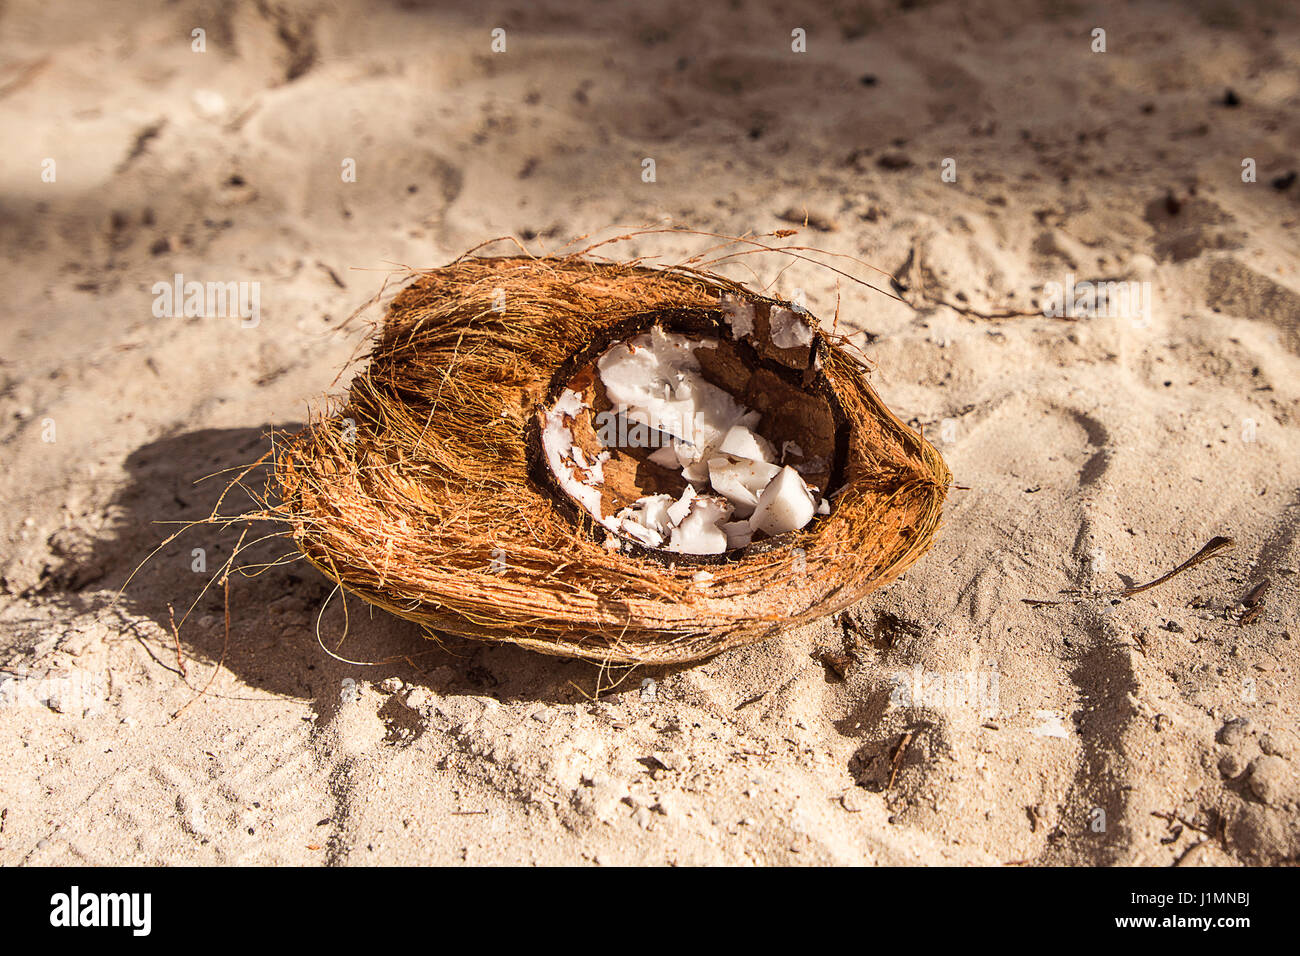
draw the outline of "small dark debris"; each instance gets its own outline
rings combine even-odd
[[[778,219],[798,225],[806,225],[819,232],[832,232],[838,230],[838,224],[835,220],[815,212],[793,207],[789,207],[777,215]]]
[[[1227,88],[1222,99],[1222,103],[1225,107],[1234,108],[1241,105],[1241,99],[1232,88]]]
[[[1271,583],[1270,579],[1263,578],[1248,591],[1241,599],[1241,604],[1249,608],[1252,608],[1262,604],[1262,600]]]
[[[924,631],[919,625],[888,612],[880,612],[872,626],[872,640],[877,646],[891,649],[905,641],[913,641],[924,637]]]
[[[886,152],[877,159],[877,165],[883,169],[893,171],[903,170],[912,166],[912,162],[907,155],[897,152]]]
[[[828,650],[824,650],[814,655],[815,659],[819,661],[825,668],[841,680],[845,680],[856,659],[852,654]]]

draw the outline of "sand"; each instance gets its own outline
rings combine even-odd
[[[1281,5],[1121,3],[1092,13],[1072,4],[785,4],[167,3],[9,2],[0,6],[0,378],[0,536],[0,864],[493,864],[1280,864],[1300,857],[1296,667],[1300,508],[1300,184],[1287,182],[1300,148],[1300,22]],[[693,666],[619,673],[467,640],[426,641],[414,626],[348,602],[302,562],[229,578],[229,639],[222,586],[202,590],[234,549],[240,529],[194,528],[134,571],[178,524],[207,514],[224,479],[196,480],[258,457],[270,430],[300,423],[365,336],[342,320],[379,291],[391,267],[440,265],[483,240],[513,233],[533,251],[663,220],[729,235],[802,226],[797,241],[863,259],[897,276],[901,302],[804,265],[753,264],[780,295],[797,297],[863,346],[883,400],[937,443],[957,478],[937,545],[901,580],[838,617]],[[256,315],[155,316],[156,291],[180,273],[185,281],[258,284]],[[1138,283],[1124,308],[1050,316],[1053,289],[1089,279]],[[1105,595],[1170,571],[1218,534],[1236,545],[1159,587],[1125,599]],[[688,239],[621,246],[620,254],[688,254],[704,246]],[[289,550],[268,540],[247,555],[269,563]],[[1029,606],[1069,588],[1084,592],[1074,604]],[[198,601],[176,640],[169,623]]]

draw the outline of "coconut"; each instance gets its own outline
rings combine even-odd
[[[343,400],[280,446],[273,469],[274,516],[286,520],[301,554],[347,592],[438,633],[513,643],[545,653],[615,663],[669,663],[695,660],[843,609],[901,574],[931,545],[951,476],[937,451],[886,408],[867,382],[868,368],[844,340],[824,332],[807,312],[706,272],[566,258],[471,257],[416,275],[390,304],[367,359]]]

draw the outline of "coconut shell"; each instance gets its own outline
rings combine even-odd
[[[670,663],[696,660],[838,611],[902,574],[932,543],[951,476],[938,451],[886,409],[866,380],[867,367],[844,345],[818,330],[806,346],[781,350],[767,338],[768,314],[778,303],[710,273],[568,259],[474,258],[419,274],[392,300],[363,370],[353,379],[347,399],[281,446],[272,475],[276,516],[289,522],[296,545],[315,566],[353,595],[438,633],[518,644],[544,653],[614,663]],[[831,511],[802,530],[719,556],[688,556],[613,540],[557,488],[540,455],[539,413],[604,347],[653,326],[726,338],[747,367],[753,387],[745,399],[788,430],[799,429],[804,415],[833,450],[826,490],[832,497]],[[757,306],[754,336],[735,342],[719,308],[722,295],[745,297]],[[744,374],[718,367],[718,376]]]

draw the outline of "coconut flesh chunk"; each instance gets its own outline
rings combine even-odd
[[[566,389],[547,413],[542,436],[542,443],[550,469],[557,479],[561,487],[581,505],[599,519],[601,502],[599,489],[579,478],[573,459],[574,446],[572,430],[566,420],[576,418],[585,407],[580,393]]]
[[[797,471],[788,465],[763,489],[751,519],[751,525],[756,529],[773,536],[779,535],[802,528],[812,519],[816,507],[813,496]]]
[[[749,545],[756,531],[773,536],[801,529],[811,521],[819,503],[795,468],[778,464],[793,443],[786,442],[779,452],[757,429],[762,416],[704,377],[696,351],[718,347],[718,339],[692,339],[657,327],[610,347],[595,364],[613,413],[636,425],[654,448],[646,460],[670,471],[678,471],[688,484],[679,497],[665,494],[646,495],[611,516],[602,515],[602,467],[611,451],[601,451],[591,463],[574,442],[570,421],[591,410],[579,392],[567,388],[546,414],[541,438],[548,464],[560,487],[607,529],[650,547],[690,554],[715,554]],[[737,304],[728,316],[735,333],[747,333],[753,309]],[[783,338],[799,334],[782,327]]]
[[[782,307],[774,307],[770,314],[771,338],[773,344],[780,348],[796,348],[810,344],[813,338],[813,331],[793,310]]]
[[[725,500],[716,496],[697,496],[691,501],[690,512],[673,530],[669,549],[694,554],[715,554],[727,550],[727,536],[720,526],[730,514],[731,507]]]
[[[776,460],[776,453],[770,442],[741,423],[730,428],[717,447],[718,452],[737,458],[769,463]]]
[[[669,505],[665,510],[665,514],[670,526],[675,526],[681,523],[691,511],[692,501],[696,496],[694,486],[688,484],[681,496],[675,503]]]
[[[709,459],[708,465],[710,482],[715,490],[731,502],[737,517],[749,518],[758,502],[758,497],[766,486],[780,471],[780,467],[765,461],[755,461],[724,456]]]
[[[755,310],[753,303],[739,297],[727,294],[721,297],[721,305],[724,319],[732,329],[733,336],[739,341],[752,334],[754,328]]]

